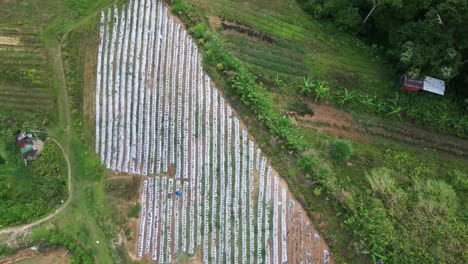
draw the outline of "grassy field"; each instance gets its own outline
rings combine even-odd
[[[262,74],[262,80],[271,82],[276,74],[285,79],[309,76],[314,79],[326,80],[342,86],[374,93],[378,95],[388,95],[387,88],[393,81],[392,72],[382,59],[378,57],[376,52],[354,37],[340,32],[325,24],[320,24],[308,16],[295,1],[240,1],[204,0],[200,2],[206,9],[207,15],[225,19],[251,28],[255,31],[268,34],[274,39],[271,43],[254,36],[239,33],[234,30],[223,30],[231,47],[240,58],[247,63],[254,66],[258,74]]]

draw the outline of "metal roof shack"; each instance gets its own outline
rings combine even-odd
[[[25,163],[29,162],[36,159],[37,153],[37,148],[35,144],[33,139],[32,134],[28,134],[20,133],[18,136],[17,144],[20,149],[21,155]]]
[[[427,76],[421,79],[412,79],[405,75],[403,79],[402,90],[405,91],[410,91],[414,92],[421,91],[425,91],[441,95],[444,95],[445,91],[445,82],[442,80]]]

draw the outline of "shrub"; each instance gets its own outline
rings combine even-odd
[[[352,154],[352,147],[351,143],[345,140],[337,139],[332,143],[331,148],[331,152],[332,156],[336,161],[340,162],[347,161],[350,157]]]
[[[186,11],[187,7],[184,2],[180,0],[175,0],[177,1],[174,1],[172,8],[172,12],[175,13],[182,13]]]
[[[311,173],[318,165],[318,161],[314,159],[309,155],[303,155],[299,158],[298,163],[299,167],[300,167],[305,171],[308,173]]]
[[[205,32],[206,28],[204,23],[200,23],[195,26],[190,28],[189,32],[195,36],[196,38],[200,38],[204,37]]]
[[[139,217],[140,209],[140,204],[138,203],[136,204],[132,207],[130,209],[128,213],[128,217],[133,218],[137,218]]]

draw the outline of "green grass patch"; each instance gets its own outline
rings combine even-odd
[[[62,153],[58,146],[52,142],[46,142],[42,154],[34,161],[26,165],[20,155],[20,151],[16,144],[16,138],[17,132],[21,130],[28,131],[29,128],[41,130],[41,120],[38,116],[34,117],[28,116],[31,120],[24,119],[20,116],[13,114],[12,112],[0,111],[0,137],[3,143],[4,141],[2,155],[4,162],[0,166],[0,224],[2,228],[31,222],[45,215],[61,205],[61,200],[66,200],[67,194],[67,185],[66,164]]]

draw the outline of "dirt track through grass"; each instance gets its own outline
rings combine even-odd
[[[73,195],[72,196],[71,173],[70,161],[64,149],[60,143],[55,139],[50,137],[48,137],[45,142],[50,141],[51,141],[58,145],[62,152],[67,164],[68,186],[68,196],[67,200],[63,203],[61,207],[57,209],[51,214],[43,218],[29,224],[13,227],[0,230],[0,236],[1,234],[12,233],[19,233],[24,232],[24,231],[40,224],[53,218],[67,207]]]

